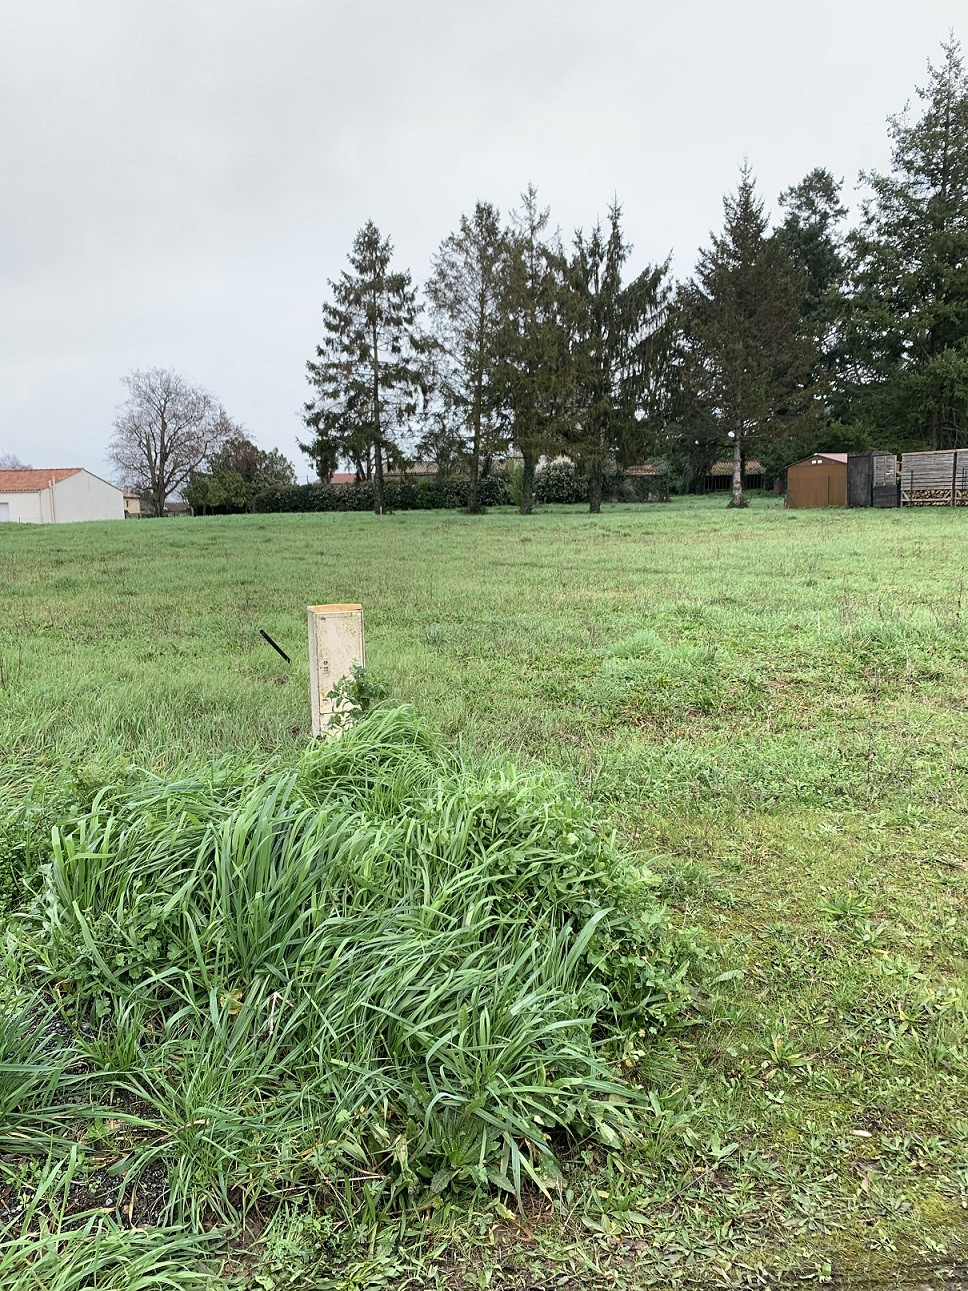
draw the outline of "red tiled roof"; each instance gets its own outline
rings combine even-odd
[[[25,493],[38,492],[48,487],[51,482],[59,482],[79,472],[83,468],[55,468],[51,469],[26,469],[0,470],[0,492],[9,492]]]
[[[733,472],[733,460],[721,460],[713,463],[708,472],[710,476],[731,476]],[[744,462],[744,474],[761,474],[763,470],[762,465],[757,459],[749,459]]]

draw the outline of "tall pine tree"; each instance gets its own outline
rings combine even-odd
[[[304,408],[304,422],[315,434],[309,443],[300,445],[324,476],[333,471],[340,460],[350,460],[360,475],[372,480],[374,513],[384,513],[384,467],[402,466],[405,460],[401,437],[421,403],[426,386],[425,358],[429,344],[417,326],[418,307],[409,272],[391,270],[392,246],[369,220],[357,234],[349,258],[352,271],[344,271],[336,282],[331,281],[332,301],[323,304],[324,341],[317,348],[317,360],[307,362],[308,378],[316,393]]]
[[[574,405],[575,382],[570,315],[573,304],[567,261],[557,236],[548,237],[550,211],[539,208],[535,187],[528,186],[519,211],[512,213],[512,226],[507,232],[499,301],[501,320],[497,336],[495,390],[509,423],[512,442],[524,461],[520,506],[523,515],[533,512],[535,472],[540,456],[561,448],[561,433]]]
[[[471,217],[462,214],[458,232],[447,236],[433,260],[433,272],[426,288],[438,351],[438,392],[442,406],[435,441],[449,429],[452,441],[461,446],[469,474],[468,513],[479,512],[479,483],[482,461],[495,453],[500,441],[499,401],[495,383],[500,317],[499,308],[504,241],[499,212],[490,203],[478,202]]]
[[[938,68],[929,63],[928,85],[916,90],[924,111],[911,123],[906,114],[889,119],[893,169],[890,174],[868,173],[861,176],[873,193],[864,205],[861,224],[851,237],[852,271],[845,332],[841,416],[864,423],[884,442],[942,448],[968,445],[968,81],[959,44],[954,39],[943,45],[944,59]]]
[[[631,251],[622,231],[620,206],[614,202],[609,211],[607,234],[598,224],[587,237],[578,231],[571,275],[576,298],[574,310],[576,327],[576,408],[565,435],[568,451],[588,480],[589,511],[597,514],[601,508],[605,471],[610,464],[628,464],[641,452],[654,429],[662,377],[670,341],[669,308],[671,291],[667,281],[668,263],[646,269],[628,284],[623,284],[623,267]]]
[[[842,313],[844,281],[847,267],[844,239],[841,225],[848,212],[841,202],[842,181],[836,181],[830,171],[824,168],[813,168],[800,183],[780,193],[779,202],[785,215],[777,231],[793,262],[805,272],[804,295],[800,313],[817,340],[820,361],[823,365],[835,342],[836,325]]]
[[[684,416],[706,435],[717,431],[724,448],[731,443],[733,468],[730,506],[745,506],[743,471],[747,451],[766,455],[804,427],[814,416],[811,376],[816,354],[813,338],[801,322],[801,305],[805,296],[805,275],[792,262],[783,238],[767,236],[767,219],[748,164],[743,164],[738,192],[724,198],[724,229],[701,254],[694,279],[683,287],[680,297],[682,331],[679,360]]]
[[[818,425],[805,424],[801,438],[790,437],[779,452],[765,453],[767,468],[782,468],[792,459],[824,446],[825,437],[831,448],[843,446],[847,432],[839,422],[831,426],[831,393],[835,388],[842,352],[842,322],[844,314],[847,259],[842,225],[848,211],[841,201],[842,181],[836,181],[829,170],[817,167],[810,171],[800,182],[781,193],[778,201],[785,215],[776,232],[794,262],[804,273],[804,294],[800,309],[801,326],[815,338],[816,357],[811,379],[817,397]],[[818,423],[827,422],[826,430]]]

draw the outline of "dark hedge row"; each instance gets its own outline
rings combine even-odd
[[[586,478],[569,462],[555,462],[537,471],[535,481],[535,498],[538,503],[560,503],[575,504],[588,502],[588,484]],[[605,501],[642,501],[668,500],[668,483],[666,475],[646,477],[626,475],[618,470],[605,475],[603,497]]]
[[[373,509],[373,489],[370,481],[351,484],[325,484],[297,486],[265,490],[254,498],[253,509],[258,512],[368,511]],[[467,507],[469,483],[464,477],[434,477],[415,480],[388,479],[384,483],[384,505],[386,510],[458,509]],[[479,496],[483,506],[511,505],[513,501],[509,482],[504,476],[488,476],[479,482]]]
[[[316,484],[267,489],[256,495],[252,508],[257,512],[300,512],[369,511],[373,509],[373,490],[370,481],[351,484]],[[449,476],[414,479],[387,479],[384,484],[384,505],[386,510],[462,509],[467,507],[469,482],[465,477]],[[555,463],[536,472],[535,495],[538,503],[582,503],[587,501],[587,483],[570,463]],[[604,496],[609,501],[648,501],[668,497],[663,477],[640,478],[615,474],[607,478]],[[482,478],[479,484],[479,498],[484,507],[512,505],[517,501],[511,477],[504,472]]]

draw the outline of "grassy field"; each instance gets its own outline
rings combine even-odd
[[[602,1286],[757,1281],[765,1272],[857,1276],[940,1261],[961,1251],[968,1203],[968,917],[968,512],[786,512],[772,500],[732,513],[717,499],[609,509],[599,518],[568,508],[473,518],[443,513],[269,517],[0,530],[0,810],[46,823],[45,813],[145,768],[167,782],[228,758],[285,768],[310,742],[305,605],[358,600],[366,607],[368,666],[471,763],[501,753],[525,768],[551,767],[577,786],[598,834],[614,829],[638,865],[653,872],[674,924],[707,948],[687,1028],[643,1041],[620,1058],[632,1079],[647,1069],[651,1102],[635,1150],[616,1157],[589,1139],[551,1194],[527,1190],[522,1210],[500,1190],[423,1217],[328,1219],[299,1206],[247,1217],[228,1273],[255,1287],[325,1286],[323,1267],[342,1261],[334,1285]],[[194,1255],[172,1256],[172,1286],[205,1264],[205,1215],[155,1240],[157,1251],[191,1233]],[[37,1164],[25,1166],[6,1143],[0,1194],[8,1208],[38,1189]],[[29,989],[16,913],[7,931],[7,1000]],[[13,826],[0,820],[0,868],[22,864]],[[0,1255],[0,1288],[34,1285],[12,1281],[19,1248]],[[258,636],[262,627],[290,652],[290,668]]]

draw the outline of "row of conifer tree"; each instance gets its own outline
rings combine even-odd
[[[629,248],[616,202],[603,222],[565,244],[531,186],[506,222],[492,204],[481,200],[440,245],[421,294],[409,272],[392,266],[392,244],[371,221],[363,226],[323,308],[323,338],[307,368],[312,394],[305,406],[306,451],[324,481],[348,464],[370,484],[375,511],[384,509],[385,476],[416,459],[468,477],[468,510],[483,506],[482,478],[510,452],[521,465],[520,509],[533,507],[535,470],[543,457],[568,456],[585,478],[590,509],[600,508],[606,474],[631,463],[660,459],[688,485],[727,454],[734,463],[731,503],[743,505],[743,462],[755,455],[769,476],[813,450],[968,446],[968,83],[959,44],[953,37],[917,92],[920,115],[890,117],[891,172],[861,172],[866,197],[849,228],[839,180],[820,166],[778,197],[782,216],[772,228],[749,165],[743,164],[737,189],[725,197],[723,227],[700,253],[692,278],[674,283],[668,261],[628,274]]]

